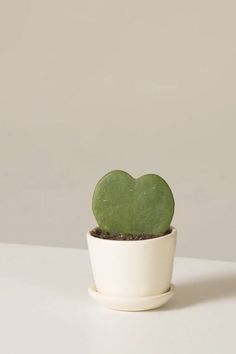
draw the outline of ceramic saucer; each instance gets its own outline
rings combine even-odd
[[[102,294],[97,291],[95,285],[91,285],[88,289],[89,295],[98,302],[111,309],[123,311],[143,311],[157,308],[163,305],[169,301],[175,292],[175,286],[171,283],[170,289],[165,293],[158,295],[143,297],[132,297],[124,298],[120,297],[108,296]]]

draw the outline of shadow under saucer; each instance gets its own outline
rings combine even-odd
[[[195,305],[201,303],[211,302],[212,301],[232,297],[236,297],[236,272],[229,275],[222,275],[218,277],[216,276],[207,278],[199,279],[195,281],[191,281],[184,283],[176,283],[176,293],[172,300],[166,305],[159,310],[160,311],[170,310],[175,309],[179,309]]]

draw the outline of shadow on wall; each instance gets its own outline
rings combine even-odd
[[[201,280],[197,280],[194,282],[189,281],[189,282],[181,284],[176,284],[177,286],[176,294],[172,300],[165,306],[158,310],[166,310],[179,309],[199,304],[232,297],[236,297],[236,271],[234,274],[228,275]]]

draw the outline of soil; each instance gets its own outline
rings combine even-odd
[[[135,240],[133,241],[140,240],[144,240],[151,239],[163,236],[168,234],[172,231],[170,229],[165,232],[167,233],[156,236],[158,235],[151,235],[143,234],[139,235],[127,234],[110,234],[107,232],[101,230],[101,229],[97,227],[92,230],[91,230],[90,234],[95,237],[103,239],[114,240],[119,240],[130,241]]]

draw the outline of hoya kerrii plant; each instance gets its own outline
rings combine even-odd
[[[159,307],[168,301],[174,294],[176,288],[171,283],[177,231],[171,224],[174,212],[175,203],[171,189],[163,178],[155,174],[148,174],[136,179],[124,171],[116,170],[106,174],[96,185],[92,201],[92,209],[97,222],[97,227],[87,233],[87,241],[94,280],[94,284],[89,287],[89,294],[97,301],[112,309],[130,311],[141,311]]]
[[[93,195],[92,206],[93,212],[97,222],[98,227],[93,230],[92,234],[101,238],[105,238],[117,240],[137,240],[157,237],[164,235],[170,231],[170,227],[174,212],[174,208],[175,204],[172,192],[166,181],[158,175],[154,174],[148,174],[136,179],[126,172],[119,170],[108,172],[97,184]]]

